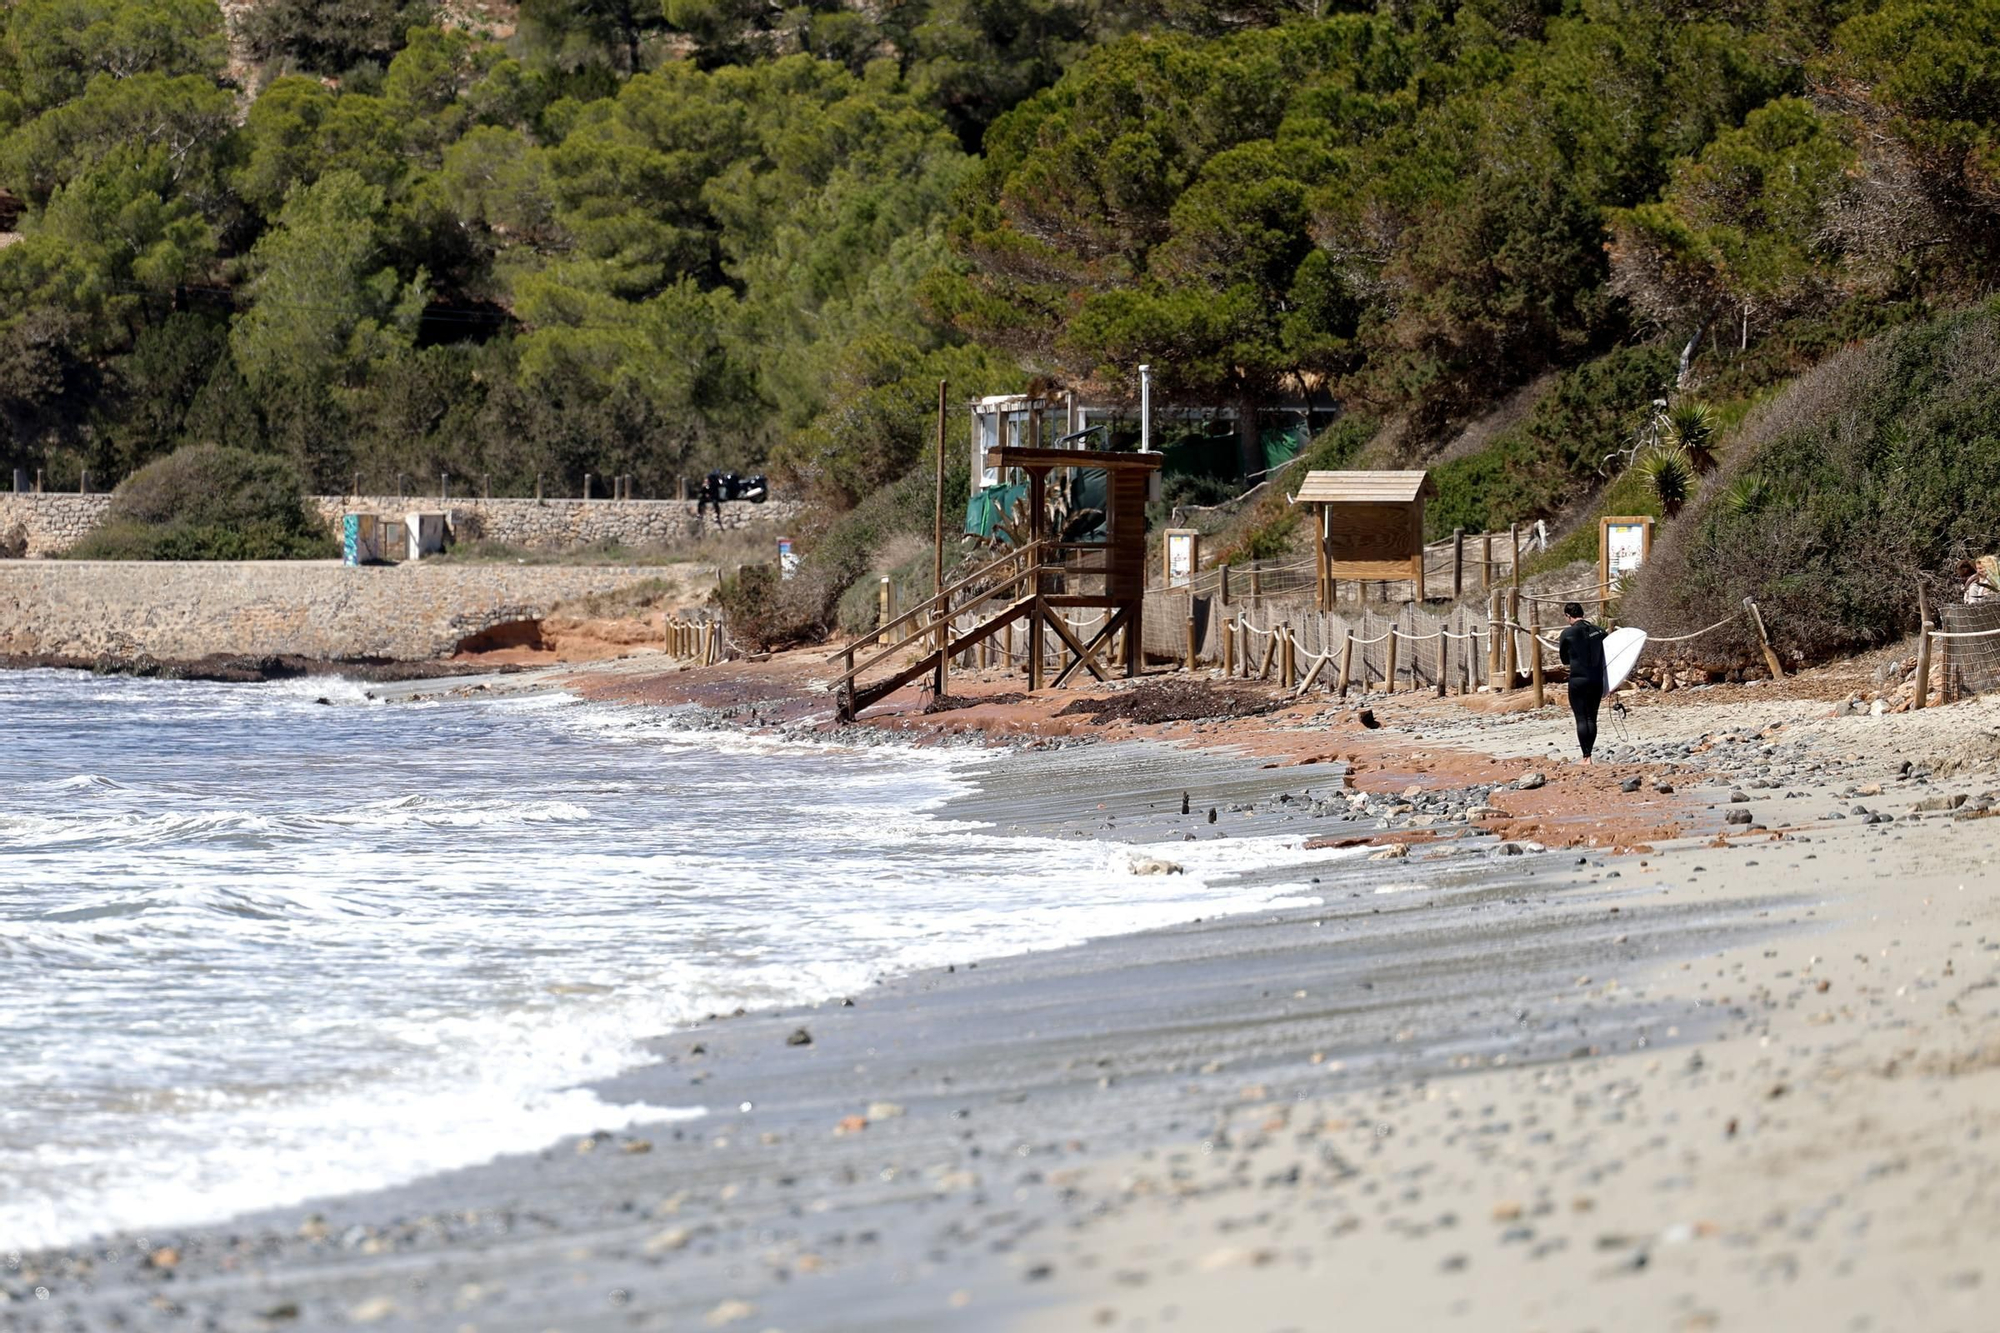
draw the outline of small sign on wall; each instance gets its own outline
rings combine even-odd
[[[1189,529],[1167,529],[1164,534],[1164,584],[1168,587],[1188,586],[1199,566],[1199,532]]]

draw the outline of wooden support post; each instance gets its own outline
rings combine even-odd
[[[1927,594],[1921,586],[1919,592],[1919,638],[1916,674],[1912,704],[1913,710],[1927,707],[1929,689],[1931,657],[1930,612]]]
[[[1031,691],[1040,691],[1044,686],[1046,665],[1045,658],[1046,654],[1045,609],[1038,595],[1029,613],[1028,630],[1029,679]]]
[[[1231,677],[1235,675],[1237,658],[1237,645],[1236,638],[1238,631],[1237,624],[1238,618],[1232,618],[1225,624],[1223,638],[1223,670],[1225,677]]]
[[[1518,524],[1510,524],[1511,563],[1510,568],[1510,578],[1511,586],[1518,589],[1520,582],[1520,537]]]
[[[1002,633],[1002,649],[1005,660],[1004,669],[1011,672],[1014,667],[1014,640],[1013,631],[1014,621],[1009,620],[1003,628]]]
[[[1345,631],[1341,652],[1337,689],[1338,696],[1344,700],[1349,687],[1354,644],[1354,631],[1350,628]]]
[[[1531,631],[1527,637],[1534,708],[1541,709],[1546,703],[1544,671],[1542,658],[1543,646],[1539,633],[1539,616],[1538,603],[1530,601],[1528,622]]]
[[[1191,673],[1196,669],[1198,660],[1197,627],[1195,618],[1191,612],[1185,619],[1184,628],[1184,669]]]
[[[1260,681],[1269,679],[1278,644],[1277,632],[1273,630],[1266,638],[1264,651],[1261,657],[1257,677]]]
[[[950,641],[952,619],[948,605],[934,609],[937,644],[938,663],[935,672],[934,696],[938,698],[948,697],[951,664]]]
[[[1462,527],[1454,528],[1453,539],[1452,593],[1455,601],[1462,596],[1464,587],[1465,533]]]
[[[534,500],[539,505],[543,503],[543,475],[537,472],[535,483],[535,489]]]
[[[1231,570],[1229,564],[1224,564],[1219,567],[1219,601],[1224,606],[1231,604],[1231,586],[1230,582]]]
[[[1262,597],[1261,572],[1257,565],[1253,563],[1250,575],[1250,593],[1252,610],[1261,610]]]
[[[1783,667],[1772,645],[1760,611],[1754,599],[1746,597],[1743,603],[1752,620],[1768,668],[1774,681],[1784,681],[1786,677]],[[1945,679],[1949,688],[1950,673],[1948,666],[1945,673]],[[1945,652],[1949,654],[1949,641],[1945,641]]]
[[[1435,691],[1438,698],[1447,698],[1450,663],[1449,645],[1451,641],[1445,631],[1444,621],[1439,621],[1437,625],[1438,640]]]
[[[1282,669],[1281,682],[1285,689],[1289,690],[1295,687],[1297,681],[1296,660],[1296,643],[1292,634],[1290,621],[1282,623],[1280,630],[1282,638]]]
[[[1482,533],[1481,540],[1482,591],[1489,590],[1493,582],[1492,553],[1492,538],[1490,533]]]
[[[587,472],[583,474],[582,499],[588,502],[591,498],[591,488],[592,474]]]
[[[1386,693],[1395,693],[1399,642],[1399,628],[1392,624],[1388,632],[1385,653],[1384,688]]]

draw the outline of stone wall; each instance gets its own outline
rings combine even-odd
[[[0,560],[0,654],[188,658],[216,654],[294,654],[307,657],[419,660],[448,656],[462,639],[497,625],[544,617],[558,601],[611,590],[663,574],[659,567],[409,563],[375,568],[348,568],[333,562],[125,562]]]
[[[693,501],[656,500],[502,499],[454,499],[444,507],[451,514],[455,541],[485,540],[538,551],[559,552],[614,545],[636,548],[683,544],[719,527],[714,514],[698,520]],[[62,553],[100,522],[112,498],[107,494],[0,493],[0,555],[11,555],[16,538],[24,539],[25,556],[36,558]],[[436,498],[365,497],[314,497],[309,501],[337,535],[341,516],[350,511],[396,514],[440,509]],[[787,501],[758,505],[736,502],[723,505],[719,526],[722,530],[763,529],[776,538],[798,517],[799,505]]]
[[[768,502],[760,506],[737,501],[723,505],[719,521],[712,512],[698,520],[695,501],[660,500],[500,499],[454,499],[442,507],[436,498],[373,496],[369,497],[314,497],[311,502],[335,530],[345,512],[370,512],[392,515],[443,510],[449,512],[454,541],[482,540],[538,551],[573,551],[612,544],[635,548],[681,545],[715,530],[767,529],[774,540],[798,517],[800,506],[791,502]]]
[[[0,555],[38,557],[60,553],[70,547],[101,522],[112,497],[107,494],[17,493],[0,493]]]

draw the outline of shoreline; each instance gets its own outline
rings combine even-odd
[[[1766,855],[1863,867],[1869,839],[1903,840],[1909,826],[1788,818],[1793,787],[1696,788],[1712,768],[1783,741],[1705,741],[1678,759],[1677,838],[1613,857],[1613,831],[1601,851],[1491,856],[1525,827],[1585,841],[1615,823],[1576,802],[1599,800],[1624,769],[1579,775],[1536,760],[1548,728],[1533,719],[1465,722],[1492,753],[1470,761],[1447,748],[1473,738],[1420,709],[1382,712],[1385,736],[1312,724],[1302,714],[1219,736],[1200,722],[1106,730],[1163,756],[1149,778],[1121,745],[1072,745],[1071,734],[1014,736],[987,774],[1020,771],[936,815],[987,817],[1012,810],[1047,836],[1107,837],[1170,852],[1175,837],[1303,829],[1336,816],[1294,796],[1300,788],[1353,788],[1370,803],[1338,820],[1374,848],[1324,848],[1344,859],[1319,904],[1104,939],[894,980],[856,1001],[708,1023],[652,1042],[660,1062],[603,1088],[635,1102],[687,1096],[692,1078],[710,1106],[751,1105],[683,1127],[564,1143],[407,1186],[189,1231],[165,1267],[134,1254],[94,1273],[86,1304],[70,1306],[74,1284],[31,1311],[121,1314],[133,1327],[181,1327],[143,1314],[171,1283],[173,1306],[250,1321],[291,1302],[285,1327],[752,1328],[1160,1326],[1168,1300],[1186,1319],[1217,1292],[1278,1322],[1325,1298],[1297,1280],[1314,1260],[1275,1241],[1322,1192],[1366,1182],[1371,1164],[1410,1140],[1448,1158],[1438,1123],[1385,1143],[1324,1127],[1385,1096],[1417,1124],[1436,1111],[1439,1083],[1519,1102],[1542,1094],[1509,1067],[1561,1071],[1623,1068],[1659,1047],[1736,1048],[1746,1014],[1674,988],[1673,966],[1714,950],[1791,957],[1809,934],[1851,929],[1869,886],[1830,879],[1842,896],[1803,898],[1767,874],[1718,872],[1743,886],[1715,898],[1709,873],[1692,869],[1723,855],[1754,864]],[[1488,1223],[1461,1208],[1446,1228],[1433,1216],[1389,1246],[1389,1269],[1430,1255],[1417,1284],[1514,1256],[1473,1242]],[[1465,772],[1522,773],[1531,763],[1545,782],[1525,790],[1487,788],[1506,818],[1451,822],[1444,829],[1480,828],[1436,840],[1421,804]],[[1824,736],[1804,813],[1824,816],[1837,789],[1883,766],[1881,754],[1836,756]],[[1088,1234],[1105,1254],[1121,1245],[1159,1255],[1142,1281],[1105,1271],[1058,1237]],[[1113,796],[1104,813],[1057,825],[1045,807],[1093,781]],[[1267,803],[1216,796],[1217,826],[1198,797],[1183,822],[1173,777],[1218,792],[1237,780]],[[1969,851],[1990,852],[2000,825],[1934,813]],[[989,1165],[1000,1139],[1027,1147],[1021,1181],[1008,1190]],[[898,1247],[942,1246],[949,1259],[898,1283]],[[655,688],[636,668],[598,668],[596,687],[622,693]],[[451,1300],[410,1294],[401,1274],[450,1274]],[[1730,809],[1770,826],[1738,841],[1716,837]],[[1889,799],[1922,798],[1942,784],[1883,775]],[[600,1300],[575,1302],[557,1274],[586,1273]],[[756,1258],[761,1232],[786,1236],[782,1264]],[[1860,734],[1859,718],[1815,728],[1812,718],[1781,722],[1784,728]],[[1209,1215],[1232,1199],[1270,1215],[1258,1222]],[[1536,1256],[1602,1266],[1600,1249],[1548,1250]],[[1485,961],[1497,938],[1535,940],[1523,955]],[[1519,1312],[1475,1298],[1469,1308],[1502,1328]],[[1616,1076],[1649,1087],[1664,1083],[1659,1060]],[[1559,1014],[1546,1031],[1510,1017],[1516,1007]],[[835,1218],[818,1232],[799,1222],[797,1193],[816,1189],[802,1216]],[[1902,736],[1942,728],[1932,719],[1891,719]],[[1224,1161],[1274,1164],[1270,1185]],[[782,1043],[799,1024],[812,1030],[802,1053]],[[1851,909],[1832,927],[1818,914],[1829,900]],[[1327,921],[1338,921],[1344,948],[1325,952]],[[795,705],[752,701],[748,721]],[[504,688],[543,688],[550,679],[511,677]],[[1767,990],[1791,974],[1763,963]],[[476,1219],[509,1216],[501,1236]]]

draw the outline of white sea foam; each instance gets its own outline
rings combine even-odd
[[[0,680],[0,706],[25,719],[14,765],[0,775],[0,848],[14,891],[0,900],[0,1059],[13,1077],[0,1099],[0,1248],[68,1242],[111,1229],[170,1225],[416,1177],[581,1132],[697,1111],[609,1106],[581,1086],[644,1061],[643,1039],[714,1011],[836,998],[885,975],[1222,914],[1314,902],[1281,875],[1239,885],[1241,873],[1325,863],[1293,838],[1237,838],[1171,845],[1182,875],[1134,875],[1128,847],[1027,837],[928,813],[966,788],[972,755],[791,745],[573,701],[325,709],[326,679],[262,687],[124,681],[106,708],[65,677]]]

